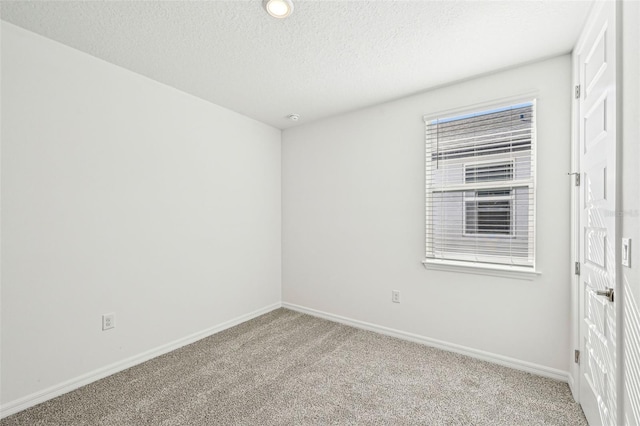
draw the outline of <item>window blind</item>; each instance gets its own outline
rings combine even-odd
[[[535,259],[535,101],[466,114],[425,119],[426,127],[426,258],[433,259],[529,267],[534,268]]]

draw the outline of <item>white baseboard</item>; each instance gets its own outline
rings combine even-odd
[[[0,409],[0,418],[6,417],[76,389],[103,378],[187,345],[269,312],[281,307],[281,302],[275,303],[201,331],[187,336],[169,343],[109,365],[69,380],[2,405]]]
[[[362,329],[422,344],[440,349],[465,355],[474,358],[549,378],[564,382],[569,382],[570,377],[569,372],[556,369],[496,354],[463,346],[406,332],[329,313],[289,303],[283,302],[281,307],[329,320]]]

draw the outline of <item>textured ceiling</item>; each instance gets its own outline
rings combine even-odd
[[[572,49],[592,2],[549,0],[527,1],[403,1],[381,0],[358,1],[294,0],[295,12],[285,20],[273,19],[263,9],[261,0],[219,1],[1,1],[2,19],[207,100],[279,128],[284,128],[401,97],[472,76],[568,52]],[[285,117],[291,113],[300,113],[301,119],[294,123]]]

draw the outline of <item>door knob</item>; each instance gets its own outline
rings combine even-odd
[[[614,300],[614,289],[612,288],[607,288],[604,290],[596,290],[596,294],[600,296],[604,296],[607,297],[610,302],[613,302]]]

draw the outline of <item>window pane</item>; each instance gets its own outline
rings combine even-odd
[[[513,235],[512,222],[512,204],[511,200],[504,200],[484,201],[480,199],[478,201],[466,202],[466,210],[465,215],[466,221],[465,234],[470,235],[484,234],[503,235]],[[505,191],[491,191],[498,193],[504,193]],[[511,192],[506,190],[507,195]]]
[[[485,181],[500,181],[513,180],[513,165],[512,161],[507,163],[496,163],[465,167],[465,182],[469,183]]]
[[[498,263],[511,265],[534,266],[535,156],[535,101],[526,103],[426,121],[426,258],[447,259],[474,262]]]

